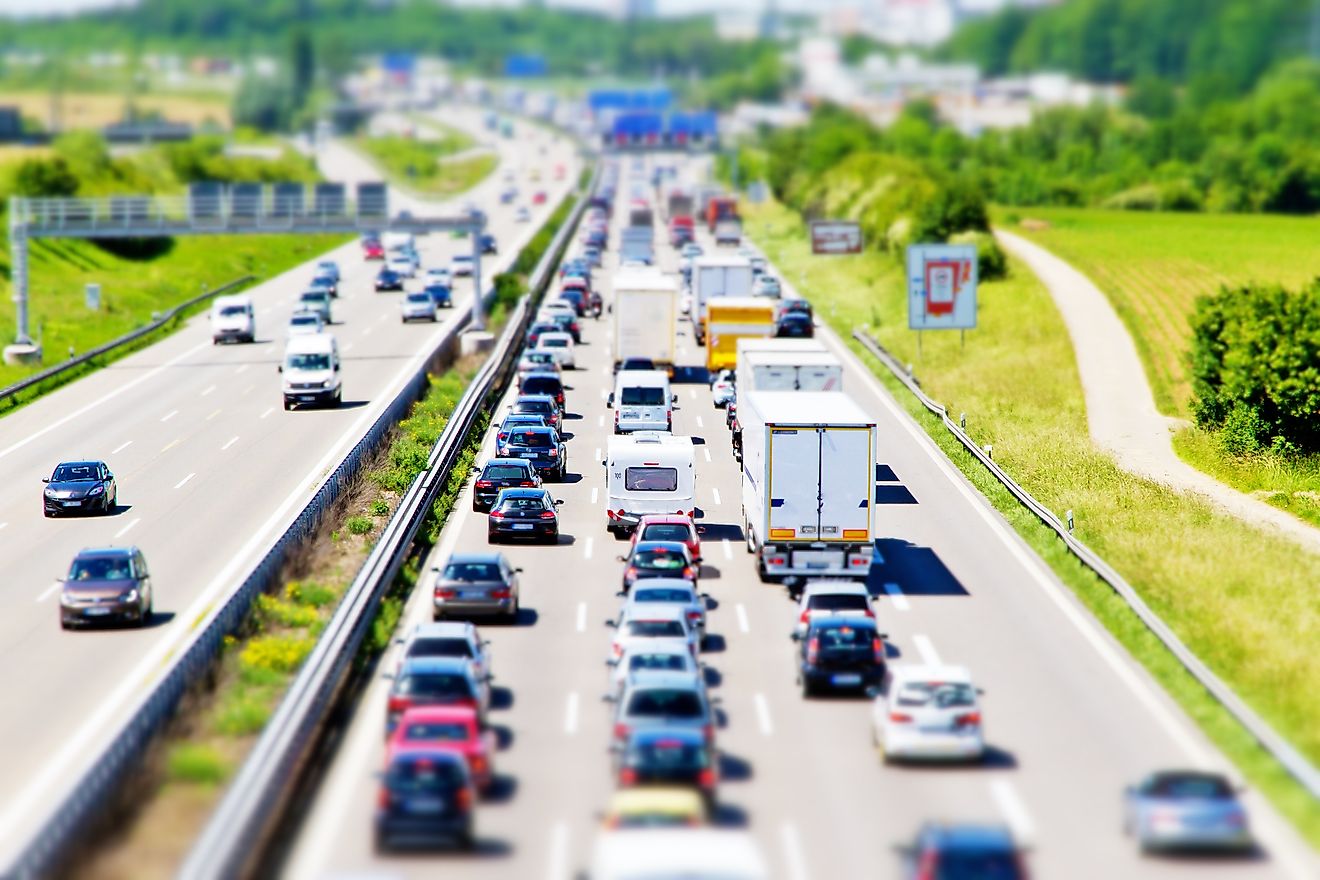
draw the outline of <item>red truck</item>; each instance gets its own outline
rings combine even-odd
[[[713,234],[718,221],[726,219],[738,219],[736,198],[732,196],[713,196],[708,200],[706,208],[706,220],[708,231]]]
[[[679,247],[684,244],[695,240],[695,222],[693,217],[689,215],[678,215],[671,218],[669,225],[670,242],[672,246]]]

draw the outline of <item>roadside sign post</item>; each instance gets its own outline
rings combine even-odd
[[[89,282],[85,284],[85,300],[86,308],[91,311],[99,311],[101,302],[101,285],[98,283]]]
[[[906,258],[908,297],[909,328],[918,331],[918,354],[921,354],[921,330],[958,329],[965,347],[965,331],[977,327],[977,252],[974,245],[915,244],[908,247]]]
[[[854,221],[836,220],[815,220],[810,222],[810,232],[813,254],[820,255],[855,254],[862,253],[863,241],[859,223]]]

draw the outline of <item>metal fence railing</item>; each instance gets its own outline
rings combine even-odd
[[[1018,501],[1058,535],[1072,554],[1120,596],[1143,623],[1181,664],[1235,719],[1239,724],[1315,798],[1320,799],[1320,771],[1252,709],[1190,649],[1181,640],[1125,579],[1097,553],[1076,537],[1059,517],[1017,483],[948,413],[946,407],[928,396],[913,377],[895,357],[863,330],[855,329],[852,336],[906,387],[928,411],[939,417],[946,428]]]

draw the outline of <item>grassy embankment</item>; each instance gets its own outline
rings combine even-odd
[[[391,183],[424,196],[444,198],[467,190],[490,174],[498,164],[498,157],[494,152],[480,153],[454,158],[456,154],[469,150],[476,143],[466,133],[429,121],[424,127],[433,135],[425,138],[412,138],[399,135],[367,136],[357,138],[352,142],[385,172]]]
[[[1089,443],[1081,386],[1065,327],[1042,286],[1016,262],[1009,280],[982,285],[980,326],[961,349],[957,334],[926,334],[918,361],[915,334],[907,329],[902,270],[892,258],[875,252],[857,257],[813,258],[800,217],[774,203],[747,209],[747,231],[840,335],[850,339],[853,327],[864,326],[901,359],[914,364],[926,390],[954,413],[966,412],[969,430],[982,444],[993,443],[997,462],[1054,511],[1075,510],[1078,535],[1116,566],[1194,651],[1312,760],[1320,760],[1320,662],[1311,646],[1320,623],[1320,609],[1311,597],[1320,576],[1320,558],[1198,502],[1127,474]],[[1019,504],[876,362],[854,343],[853,347],[950,457],[1134,656],[1142,662],[1241,769],[1315,845],[1320,846],[1320,817],[1310,796],[1261,750],[1176,662],[1113,592],[1074,560],[1056,537]]]
[[[135,95],[131,104],[139,115],[146,116],[157,114],[168,121],[186,123],[196,127],[211,125],[227,131],[232,121],[229,96],[222,93],[193,92],[184,94],[154,93]],[[123,119],[130,99],[124,94],[77,89],[64,91],[59,100],[60,130],[99,129]],[[22,115],[37,121],[43,126],[51,125],[52,97],[49,89],[5,89],[4,104],[17,106]]]
[[[1013,212],[1027,218],[1043,220],[1048,226],[1007,224],[1009,228],[1043,245],[1087,275],[1108,296],[1134,338],[1160,410],[1170,416],[1189,418],[1192,396],[1187,359],[1191,336],[1190,321],[1196,298],[1216,291],[1220,286],[1273,281],[1294,289],[1320,275],[1320,219],[1276,216],[1124,212],[1094,210],[1028,208]],[[1190,427],[1175,435],[1174,448],[1188,463],[1242,491],[1251,493],[1316,525],[1320,525],[1320,456],[1283,455],[1269,452],[1235,457],[1221,448],[1215,435]]]
[[[379,532],[416,476],[422,471],[452,412],[483,362],[478,356],[459,361],[431,380],[430,388],[367,469],[364,479],[339,503],[320,533],[286,571],[287,581],[276,594],[261,596],[242,633],[229,639],[209,690],[195,695],[169,735],[134,807],[131,827],[95,858],[85,873],[100,880],[171,877],[221,796],[223,786],[247,755],[378,538]],[[491,312],[490,329],[498,335],[510,310],[526,289],[526,280],[571,208],[570,196],[521,253],[509,272],[494,278],[499,297]],[[387,648],[417,577],[422,555],[415,555],[378,607],[371,634],[359,661],[365,665]],[[456,463],[419,540],[434,543],[470,473],[487,421],[480,419]]]

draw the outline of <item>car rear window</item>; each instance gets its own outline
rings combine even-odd
[[[567,348],[571,341],[562,337],[556,337],[547,335],[540,340],[539,345],[543,348]]]
[[[869,609],[869,603],[866,596],[851,594],[823,594],[809,597],[807,605],[808,609],[814,611],[864,611]]]
[[[644,549],[634,552],[632,563],[639,567],[658,570],[675,571],[682,569],[688,564],[684,554],[674,550],[662,549]]]
[[[677,469],[660,467],[627,467],[624,474],[625,490],[630,491],[644,491],[671,492],[677,490]]]
[[[499,567],[492,563],[451,563],[444,569],[444,578],[448,580],[469,582],[484,581],[495,581],[501,579]]]
[[[642,536],[642,540],[656,540],[686,542],[692,537],[688,526],[681,524],[654,524],[646,527]]]
[[[481,477],[486,480],[519,480],[528,479],[529,475],[525,468],[509,465],[500,465],[498,466],[488,466]]]
[[[873,630],[863,627],[825,627],[817,630],[814,636],[818,639],[821,650],[840,649],[852,649],[864,647],[869,648],[875,635]]]
[[[526,497],[518,496],[504,499],[500,505],[500,509],[504,511],[541,511],[547,509],[542,499],[538,497]]]
[[[685,603],[693,602],[694,598],[692,591],[678,588],[635,588],[633,598],[634,602]]]
[[[462,783],[462,772],[459,768],[457,762],[443,761],[434,761],[422,758],[392,762],[386,777],[386,784],[393,793],[424,793],[449,790]]]
[[[909,682],[902,685],[897,696],[897,705],[907,707],[953,708],[958,707],[969,707],[975,704],[975,692],[972,687],[964,683],[924,682]]]
[[[687,636],[682,624],[676,620],[666,621],[631,621],[628,625],[628,634],[632,636],[652,638],[683,638]]]
[[[658,716],[678,718],[699,718],[703,716],[703,706],[697,694],[690,690],[678,689],[648,689],[633,694],[628,706],[628,714],[636,716]]]
[[[403,739],[412,742],[463,742],[469,739],[470,733],[467,725],[459,722],[446,723],[436,722],[414,722],[407,725],[403,734]]]
[[[463,675],[455,673],[414,673],[406,674],[397,680],[396,695],[436,698],[458,698],[471,696],[471,689],[468,679]]]
[[[1016,858],[1013,854],[1001,851],[972,851],[956,850],[942,853],[937,861],[934,876],[935,880],[1016,880],[1021,877]]]
[[[620,396],[620,404],[626,406],[664,406],[666,402],[665,388],[661,387],[630,387],[626,386],[621,389]]]
[[[1149,789],[1150,794],[1160,798],[1181,799],[1228,798],[1233,796],[1232,790],[1224,780],[1213,777],[1172,777],[1158,780]]]
[[[520,401],[517,405],[518,410],[528,413],[535,414],[543,414],[552,412],[553,403],[547,401]]]
[[[702,745],[671,739],[660,739],[634,745],[627,754],[626,761],[627,766],[661,769],[677,769],[700,768],[706,766],[709,762],[706,749]]]
[[[419,657],[460,657],[467,658],[473,656],[471,643],[466,638],[450,637],[446,638],[436,637],[414,638],[409,644],[406,656],[410,658]]]
[[[558,378],[544,376],[532,375],[525,378],[522,385],[524,392],[531,394],[547,394],[551,395],[559,393],[562,389],[562,384]]]
[[[549,448],[554,445],[549,434],[542,431],[514,431],[507,441],[512,445],[530,448]]]
[[[649,654],[631,654],[628,667],[630,671],[673,671],[682,672],[687,668],[685,657],[679,654],[665,653]]]

